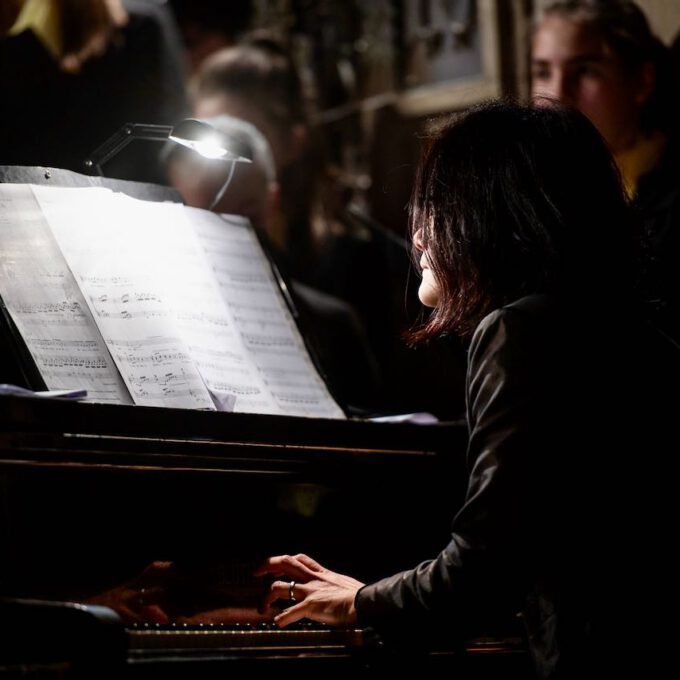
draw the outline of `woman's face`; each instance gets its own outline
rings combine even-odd
[[[650,94],[648,84],[642,74],[635,75],[630,73],[618,57],[593,27],[560,15],[547,15],[540,24],[534,36],[532,47],[532,94],[536,99],[537,106],[549,104],[548,98],[576,108],[588,117],[605,139],[613,152],[621,151],[634,143],[640,130],[640,110]]]
[[[421,270],[421,281],[418,292],[419,298],[423,305],[430,307],[436,307],[439,303],[441,291],[438,283],[430,266],[430,262],[425,245],[422,240],[422,229],[418,229],[414,236],[414,243],[416,247],[421,253],[420,262]]]

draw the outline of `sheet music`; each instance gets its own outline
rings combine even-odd
[[[77,308],[89,322],[96,347],[104,352],[95,367],[114,375],[124,396],[126,387],[136,404],[336,418],[344,417],[314,367],[253,230],[244,218],[223,216],[170,203],[142,201],[101,188],[63,188],[31,185],[22,187],[24,199],[32,205],[31,224],[25,222],[26,206],[22,206],[19,220],[29,232],[37,220],[46,236],[54,235],[47,258],[60,261],[80,302]],[[64,301],[48,299],[38,311],[43,317]],[[70,350],[88,336],[77,330],[68,338]],[[111,357],[122,377],[122,383],[111,363]],[[38,366],[43,373],[51,368],[43,363]],[[63,315],[73,311],[64,304]]]
[[[185,207],[178,204],[161,204],[138,200],[120,194],[117,198],[128,207],[145,223],[145,236],[152,245],[155,258],[146,265],[160,284],[173,311],[177,330],[187,347],[191,357],[220,410],[256,413],[279,414],[283,413],[249,356],[229,310],[222,299],[218,286],[200,244],[191,227]]]
[[[0,291],[9,312],[49,389],[54,390],[87,389],[88,400],[130,404],[131,400],[82,295],[29,186],[18,184],[0,184]]]
[[[185,344],[176,329],[173,314],[162,288],[153,276],[148,263],[154,259],[158,244],[153,241],[154,234],[147,227],[146,214],[136,213],[114,193],[106,189],[59,188],[33,185],[32,189],[64,254],[135,403],[143,405],[211,409],[215,407]]]
[[[246,348],[281,412],[294,415],[334,418],[343,418],[344,414],[332,398],[309,358],[303,341],[279,290],[270,266],[252,229],[246,219],[237,216],[219,215],[202,210],[185,208],[218,283],[221,295],[232,316]]]

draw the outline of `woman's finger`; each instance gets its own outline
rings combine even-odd
[[[315,572],[309,567],[299,560],[297,556],[284,555],[267,558],[254,572],[254,576],[262,576],[267,574],[271,574],[278,577],[282,576],[286,576],[297,581],[305,582],[315,577]]]
[[[316,572],[321,572],[326,570],[323,566],[310,557],[304,554],[298,554],[294,556],[301,564]]]
[[[169,623],[169,617],[165,611],[157,604],[143,606],[141,610],[140,615],[143,621],[148,622],[161,624],[165,624]]]
[[[281,613],[274,617],[274,622],[277,626],[282,628],[302,619],[305,618],[308,607],[307,603],[304,600],[282,611]]]
[[[302,585],[292,580],[290,581],[276,581],[272,583],[269,590],[262,603],[261,611],[265,611],[271,607],[273,603],[279,600],[300,600],[304,599],[304,593],[302,589]]]

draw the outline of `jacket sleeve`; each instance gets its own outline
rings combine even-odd
[[[469,351],[466,388],[469,435],[467,462],[469,476],[464,505],[454,518],[450,541],[437,557],[412,569],[363,587],[355,597],[359,624],[380,629],[403,629],[445,623],[447,628],[467,628],[478,617],[487,618],[490,609],[499,613],[514,613],[520,608],[523,581],[528,578],[528,557],[532,542],[529,536],[529,511],[533,503],[534,456],[540,444],[539,406],[543,397],[541,385],[547,378],[542,359],[544,343],[540,341],[534,321],[521,312],[506,308],[495,312],[485,318],[475,332]]]

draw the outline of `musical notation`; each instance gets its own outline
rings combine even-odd
[[[80,331],[83,327],[88,325],[89,320],[81,316],[77,316],[65,318],[61,316],[26,316],[22,321],[23,326],[29,328],[35,328],[45,330],[49,328],[55,329],[63,329],[70,328]]]
[[[115,275],[111,276],[90,275],[86,275],[79,273],[77,277],[78,281],[82,284],[86,284],[93,287],[98,288],[96,287],[107,289],[112,286],[114,288],[129,287],[133,284],[133,280],[127,277]],[[108,298],[108,294],[102,297]]]
[[[94,299],[90,298],[92,302],[127,304],[131,302],[150,302],[148,301],[163,302],[155,293],[133,291],[132,293],[125,293],[118,296],[109,295],[105,293]],[[105,283],[104,281],[100,281],[101,283]]]
[[[159,318],[167,316],[169,312],[166,310],[145,310],[129,311],[124,309],[119,311],[106,311],[96,310],[97,318],[130,320],[131,319],[146,319]]]
[[[204,371],[213,371],[218,372],[223,370],[223,365],[219,362],[215,362],[200,360],[196,360],[196,364],[203,375]],[[245,365],[240,368],[234,366],[230,367],[229,372],[232,374],[237,374],[242,377],[246,377],[250,375],[251,369]]]
[[[111,384],[117,385],[120,400],[142,404],[280,414],[343,416],[316,372],[255,235],[246,220],[193,209],[176,204],[141,201],[100,188],[81,189],[18,185],[19,191],[0,191],[0,199],[12,205],[19,228],[7,230],[10,238],[9,256],[3,261],[2,295],[11,298],[9,307],[42,373],[56,383],[49,388],[77,388],[70,383],[90,373],[99,389],[87,391],[110,400]],[[22,270],[15,262],[30,261],[34,244],[40,242],[31,276],[41,283],[27,292]]]
[[[95,357],[61,356],[53,356],[38,354],[34,357],[43,367],[56,368],[72,367],[88,369],[102,369],[107,368],[109,364],[103,356]]]
[[[282,402],[291,404],[302,405],[320,405],[323,396],[319,394],[316,398],[308,393],[303,394],[293,393],[275,393],[276,398]]]
[[[35,314],[39,315],[52,314],[67,314],[75,316],[83,316],[82,307],[78,301],[71,301],[63,300],[59,301],[38,303],[26,304],[18,304],[15,308],[19,314]]]
[[[115,356],[120,360],[126,362],[133,366],[156,365],[170,364],[179,361],[184,361],[189,359],[189,354],[178,351],[163,351],[155,350],[150,354],[138,354],[128,353],[122,354],[120,353]]]
[[[64,258],[34,193],[29,185],[1,184],[0,190],[3,206],[0,216],[2,224],[3,246],[0,256],[0,290],[5,304],[49,390],[87,389],[88,400],[130,404],[132,400],[112,360],[80,289]]]
[[[239,363],[243,363],[245,360],[242,355],[229,350],[213,349],[208,349],[192,345],[188,345],[189,351],[193,354],[201,353],[204,356],[212,357],[229,360],[232,366]]]
[[[273,306],[262,304],[247,305],[235,300],[230,302],[230,307],[233,311],[235,318],[240,314],[246,314],[250,317],[258,318],[267,317],[272,315],[281,316],[281,308],[278,306]]]
[[[229,319],[223,316],[201,312],[182,312],[177,314],[177,319],[183,322],[195,324],[204,324],[221,327],[227,327],[231,325]]]
[[[235,314],[234,319],[241,328],[245,329],[252,326],[263,332],[270,328],[285,332],[287,328],[287,322],[282,319],[271,319],[253,318],[249,316],[236,316]]]
[[[227,299],[238,299],[244,295],[251,295],[258,292],[263,295],[267,295],[270,289],[266,282],[241,282],[230,280],[221,280],[219,285]]]
[[[254,395],[260,395],[261,391],[257,386],[249,385],[239,385],[231,383],[219,382],[211,382],[211,389],[225,392],[239,396]]]
[[[293,351],[286,351],[286,348],[279,345],[264,345],[266,344],[256,345],[252,344],[249,348],[250,353],[258,358],[258,361],[271,359],[275,359],[280,356],[285,356],[287,360],[297,356],[297,353],[294,348],[287,348]]]
[[[244,340],[249,345],[272,347],[294,347],[295,343],[293,338],[286,335],[282,336],[282,335],[243,333]]]
[[[203,386],[195,381],[194,377],[181,369],[180,371],[169,371],[165,373],[146,373],[136,375],[130,379],[133,395],[137,398],[143,398],[151,405],[167,405],[168,399],[201,399]],[[159,403],[150,403],[155,401]]]
[[[293,413],[297,415],[323,415],[327,417],[341,417],[342,413],[333,401],[310,361],[303,342],[281,295],[268,262],[263,258],[256,236],[243,220],[230,216],[217,216],[197,210],[194,229],[217,281],[222,295],[247,354],[256,367],[261,380],[263,392],[269,395],[275,407],[274,412]],[[305,394],[298,404],[287,403],[277,397],[273,390],[277,386],[292,386]],[[305,403],[317,405],[312,409],[305,409]],[[276,372],[269,372],[272,367],[276,367]]]
[[[61,352],[67,349],[73,352],[95,352],[99,349],[96,341],[92,339],[78,339],[67,342],[62,339],[56,338],[36,338],[33,345],[38,349],[44,351],[57,351]]]
[[[226,267],[222,265],[217,265],[213,267],[215,272],[222,276],[233,285],[256,285],[265,286],[268,282],[263,272],[254,271],[249,269],[241,270],[234,270],[233,267]],[[242,264],[241,260],[239,258],[239,264]]]

